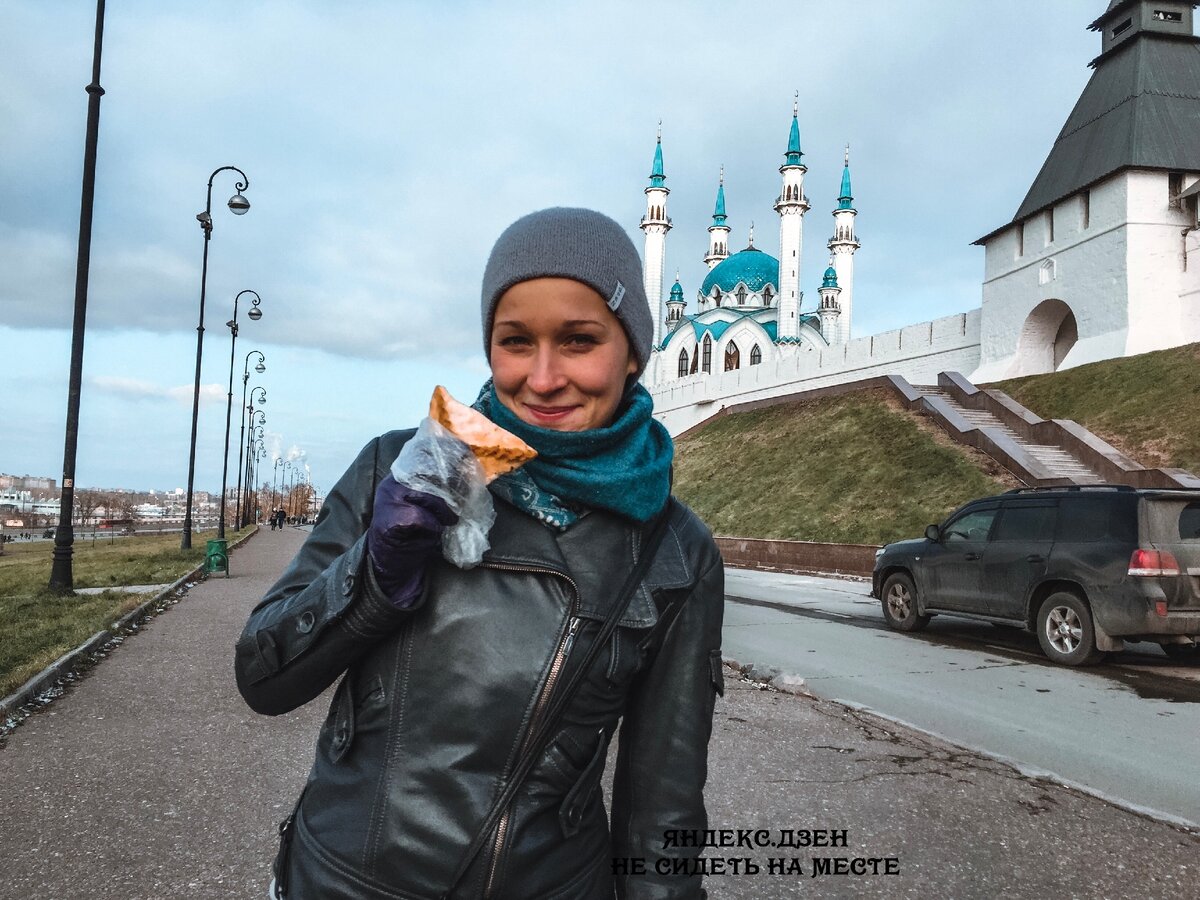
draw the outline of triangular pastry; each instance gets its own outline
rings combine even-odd
[[[518,437],[496,425],[479,412],[455,400],[444,387],[439,385],[435,388],[430,402],[429,417],[440,424],[466,444],[480,462],[489,483],[498,476],[514,470],[537,456],[537,452]]]

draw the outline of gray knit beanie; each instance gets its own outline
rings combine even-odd
[[[559,207],[546,209],[526,215],[509,226],[496,241],[486,265],[482,286],[482,317],[485,354],[490,355],[490,337],[496,306],[503,293],[519,282],[541,277],[566,277],[590,286],[606,301],[623,326],[638,364],[637,375],[641,374],[647,364],[653,338],[653,321],[642,283],[642,264],[636,248],[622,227],[609,217],[588,209]]]

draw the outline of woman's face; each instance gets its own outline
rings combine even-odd
[[[490,342],[490,362],[497,396],[504,405],[527,424],[559,431],[582,431],[610,425],[622,396],[627,376],[638,370],[623,328],[602,297],[590,287],[572,279],[545,277],[521,282],[506,291],[497,303]]]

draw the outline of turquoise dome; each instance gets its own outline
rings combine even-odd
[[[751,292],[760,292],[768,283],[774,288],[778,288],[779,262],[774,257],[753,247],[749,247],[728,257],[712,269],[703,281],[700,292],[706,296],[710,295],[714,284],[724,293],[732,292],[739,283],[744,283]]]
[[[833,287],[838,287],[836,270],[831,264],[825,271],[823,279],[822,287],[826,288]]]

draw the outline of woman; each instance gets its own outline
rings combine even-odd
[[[344,672],[317,742],[315,763],[276,862],[277,880],[290,898],[329,900],[357,898],[696,898],[704,895],[688,863],[700,850],[666,833],[707,828],[702,792],[715,694],[721,692],[722,561],[707,529],[669,494],[672,445],[638,379],[649,357],[653,327],[635,247],[618,224],[601,214],[581,209],[548,209],[519,219],[500,236],[487,263],[482,290],[483,335],[492,374],[475,407],[538,450],[539,458],[490,485],[497,516],[482,565],[464,572],[440,558],[440,534],[457,517],[442,501],[396,483],[388,469],[413,431],[391,432],[371,441],[330,492],[306,545],[252,614],[236,648],[236,680],[248,704],[261,714],[282,714],[314,698]],[[559,719],[545,718],[581,663],[659,519],[662,538],[607,643],[601,644]],[[609,742],[621,723],[609,828],[600,787]],[[527,746],[547,722],[554,723],[548,742]],[[525,755],[533,766],[520,781],[511,775]]]

